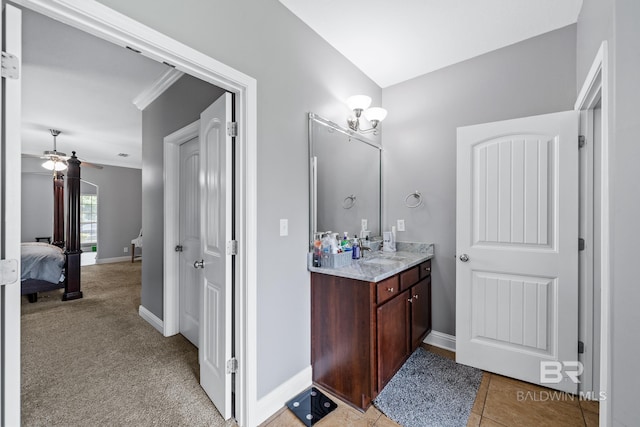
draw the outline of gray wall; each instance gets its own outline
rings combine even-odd
[[[164,137],[198,120],[201,112],[226,91],[190,76],[186,75],[181,78],[144,110],[142,116],[142,149],[143,167],[142,171],[143,211],[144,261],[142,267],[142,285],[141,304],[161,319],[163,318],[163,280],[164,198],[163,163]]]
[[[483,55],[387,88],[383,89],[383,105],[390,113],[384,124],[383,180],[384,184],[385,230],[389,230],[397,219],[405,219],[406,232],[398,232],[398,240],[434,242],[436,255],[433,264],[433,330],[455,335],[455,288],[456,184],[456,127],[573,109],[575,99],[575,44],[576,26],[572,25]],[[406,195],[416,190],[423,194],[423,205],[414,209],[407,208],[404,203]]]
[[[35,241],[35,237],[53,236],[53,191],[52,174],[39,166],[42,161],[36,161],[40,171],[36,170],[32,172],[25,171],[25,164],[31,163],[30,159],[22,159],[23,169],[21,182],[22,188],[21,213],[21,242],[30,242]]]
[[[108,166],[104,166],[102,170],[87,167],[81,168],[81,178],[86,181],[98,186],[98,260],[128,256],[124,251],[125,247],[129,248],[131,239],[137,237],[141,226],[141,194],[142,190],[141,181],[141,171],[137,169]],[[23,176],[22,201],[22,220],[31,224],[39,218],[41,222],[47,224],[48,233],[42,235],[48,236],[52,234],[52,212],[53,208],[51,179],[38,174],[45,170],[40,166],[42,161],[38,159],[22,159]],[[41,180],[30,179],[36,176],[41,177],[50,201],[44,205],[33,194],[40,194],[42,188],[36,184]],[[22,233],[22,241],[32,240],[36,230],[41,233],[40,228],[30,231],[23,226]]]
[[[257,397],[261,398],[288,379],[310,365],[310,301],[309,274],[306,268],[306,252],[308,248],[308,183],[307,112],[311,111],[338,123],[344,123],[349,113],[345,101],[348,96],[361,93],[372,96],[374,106],[381,103],[381,89],[276,0],[219,0],[213,1],[185,0],[177,7],[174,0],[99,0],[104,4],[255,78],[258,89],[258,176],[257,303],[258,370],[257,375]],[[289,237],[279,237],[279,218],[289,218]]]
[[[578,87],[582,83],[602,41],[607,39],[609,46],[610,87],[609,136],[610,151],[609,155],[610,183],[611,268],[610,285],[611,311],[610,338],[612,350],[610,357],[611,374],[609,378],[610,390],[607,399],[611,413],[611,426],[635,426],[640,418],[640,408],[634,398],[638,382],[635,368],[637,355],[640,350],[640,337],[633,325],[640,324],[640,313],[637,308],[640,295],[636,265],[637,238],[640,234],[640,196],[637,183],[640,179],[638,164],[640,158],[638,102],[640,98],[640,85],[638,79],[640,64],[640,3],[636,0],[585,0],[578,22],[578,66],[577,71]]]

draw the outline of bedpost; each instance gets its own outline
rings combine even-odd
[[[80,229],[80,163],[73,150],[71,158],[68,160],[67,183],[68,200],[67,223],[66,246],[66,276],[65,289],[62,300],[70,300],[82,298],[80,278],[80,262],[81,254],[79,233]]]
[[[54,197],[53,226],[53,240],[52,244],[61,248],[64,248],[64,175],[59,171],[55,171],[53,178],[53,193]]]

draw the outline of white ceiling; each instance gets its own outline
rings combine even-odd
[[[577,22],[583,0],[404,0],[400,1],[380,0],[324,0],[320,1],[298,0],[279,0],[289,9],[380,86],[384,88],[462,61]]]
[[[45,150],[53,150],[53,140],[48,128],[60,129],[63,133],[57,138],[58,150],[69,155],[76,150],[78,157],[89,162],[118,166],[141,168],[142,112],[131,102],[169,69],[164,65],[24,8],[23,12],[22,137],[22,152],[26,154],[41,154]],[[117,153],[128,153],[129,157],[118,157]]]

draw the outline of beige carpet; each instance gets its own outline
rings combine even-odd
[[[40,294],[38,302],[31,305],[22,297],[22,425],[27,426],[223,426],[236,424],[224,422],[199,385],[197,349],[181,335],[165,338],[139,316],[141,262],[82,266],[82,281],[83,299],[64,302],[60,300],[62,290]]]

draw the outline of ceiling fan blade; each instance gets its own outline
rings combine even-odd
[[[101,165],[97,164],[85,161],[85,160],[79,158],[79,159],[81,163],[81,167],[88,167],[92,168],[99,169],[99,170],[105,168]]]
[[[41,159],[45,159],[48,158],[41,155],[39,155],[23,153],[21,155],[22,158],[28,158]]]

